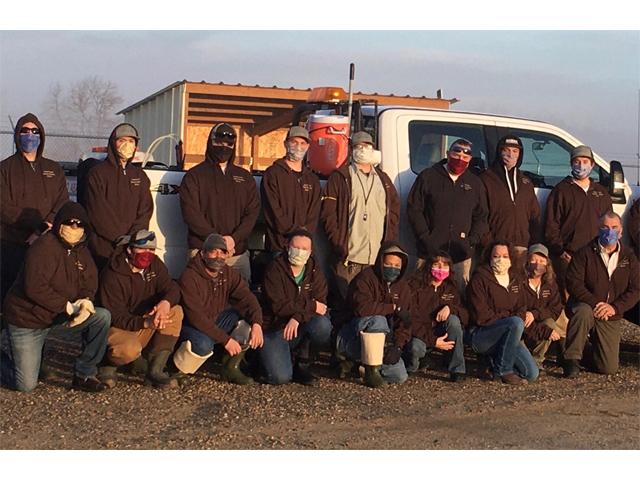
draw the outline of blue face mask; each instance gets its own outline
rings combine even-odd
[[[618,242],[619,238],[619,231],[607,228],[601,228],[599,231],[599,241],[601,245],[606,246],[613,246]]]
[[[590,174],[592,170],[592,165],[589,164],[584,166],[576,164],[572,166],[571,173],[573,177],[579,180],[581,180],[587,178]]]
[[[20,137],[21,150],[24,152],[29,153],[37,151],[40,144],[40,135],[35,134],[31,133],[21,134]]]
[[[401,272],[401,268],[383,266],[383,277],[385,281],[391,283],[398,279],[398,276],[399,278]]]

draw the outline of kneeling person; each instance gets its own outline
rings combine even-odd
[[[227,244],[222,236],[214,233],[207,237],[199,254],[191,259],[179,281],[185,318],[181,333],[181,343],[174,355],[174,363],[183,374],[194,374],[213,353],[214,345],[219,344],[224,345],[225,353],[223,361],[223,378],[233,383],[242,384],[253,383],[252,379],[241,372],[239,365],[249,347],[256,349],[263,345],[262,323],[262,312],[257,299],[250,290],[248,284],[237,271],[226,265],[228,255]]]
[[[317,379],[308,369],[313,356],[311,352],[329,345],[332,326],[327,314],[327,285],[323,272],[312,256],[312,241],[311,234],[305,230],[293,231],[289,237],[287,254],[279,255],[267,268],[264,279],[265,308],[264,313],[264,346],[260,351],[260,359],[266,373],[268,383],[275,384],[288,383],[292,380],[306,385],[313,385]],[[292,364],[292,352],[296,362]]]
[[[155,233],[145,230],[140,230],[129,237],[125,237],[121,243],[127,247],[112,257],[107,267],[101,275],[98,296],[101,304],[112,313],[112,326],[109,332],[107,353],[100,369],[100,380],[111,388],[116,384],[116,370],[118,366],[129,364],[139,358],[145,349],[149,366],[145,381],[156,387],[175,387],[178,383],[163,371],[178,339],[182,324],[183,312],[179,304],[180,290],[177,284],[172,280],[164,263],[155,255],[156,241]]]

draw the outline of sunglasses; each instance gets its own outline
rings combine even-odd
[[[464,148],[460,146],[455,146],[451,148],[451,151],[457,153],[463,153],[463,154],[471,156],[472,155],[472,151],[471,148]]]
[[[138,239],[131,241],[131,245],[136,246],[144,246],[147,242],[155,240],[156,237],[154,232],[151,232],[148,236]]]
[[[40,129],[35,127],[32,128],[28,127],[22,127],[19,133],[22,134],[27,134],[31,133],[37,135],[41,134],[40,133]]]
[[[66,226],[71,226],[76,225],[74,226],[82,227],[84,226],[82,222],[80,220],[72,219],[62,223]]]

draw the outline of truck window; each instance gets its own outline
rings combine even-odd
[[[465,138],[473,143],[473,162],[475,167],[482,169],[486,166],[486,144],[482,125],[438,122],[414,120],[409,123],[409,138],[410,158],[411,170],[418,175],[424,169],[432,166],[445,158],[447,150],[454,141],[460,138]]]

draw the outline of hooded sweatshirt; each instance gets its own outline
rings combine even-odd
[[[374,265],[366,268],[358,274],[350,284],[347,297],[352,313],[352,317],[364,317],[376,315],[386,316],[390,329],[393,334],[393,343],[401,349],[411,338],[411,322],[402,321],[399,316],[400,312],[411,313],[411,291],[408,283],[404,278],[408,265],[408,255],[397,242],[392,241],[383,243]],[[383,257],[387,254],[393,254],[402,258],[402,264],[400,276],[397,280],[390,284],[383,279]]]
[[[490,168],[480,176],[485,186],[487,195],[489,231],[482,243],[488,244],[497,239],[508,241],[515,245],[525,247],[533,243],[541,242],[542,238],[541,213],[539,204],[531,180],[519,171],[523,156],[523,148],[521,140],[517,137],[512,135],[507,135],[498,142],[495,160]],[[515,167],[508,171],[504,165],[501,156],[501,151],[507,140],[516,140],[520,147],[519,156]]]
[[[526,337],[535,341],[545,340],[549,338],[553,330],[542,322],[548,319],[557,320],[563,309],[563,306],[557,284],[554,279],[548,280],[543,276],[541,285],[538,293],[530,287],[528,278],[523,278],[523,290],[526,306],[526,310],[532,313],[534,321],[530,326],[526,328],[524,333]]]
[[[239,311],[242,317],[250,324],[256,323],[262,325],[262,313],[258,301],[238,272],[225,265],[220,273],[214,278],[209,275],[201,255],[197,254],[190,261],[178,282],[181,290],[182,298],[181,302],[185,315],[186,323],[205,334],[217,343],[226,344],[230,336],[215,324],[221,312],[232,306]]]
[[[0,162],[0,210],[1,214],[0,235],[2,241],[20,245],[24,245],[30,235],[46,230],[45,221],[52,223],[57,212],[69,198],[63,169],[55,162],[42,156],[45,144],[45,131],[43,126],[35,115],[29,113],[19,119],[16,126],[14,137],[17,153]],[[29,162],[23,155],[20,139],[20,129],[28,122],[34,123],[40,129],[40,141],[34,162]]]
[[[235,242],[235,256],[244,253],[247,248],[247,240],[254,227],[260,212],[260,206],[255,180],[249,172],[233,164],[233,155],[224,172],[216,161],[213,152],[212,138],[213,128],[209,135],[204,161],[188,171],[183,178],[179,191],[181,208],[184,220],[188,227],[188,244],[191,249],[200,249],[208,234],[215,233],[225,236],[231,236]]]
[[[141,272],[133,272],[125,248],[120,253],[113,256],[107,268],[101,273],[98,294],[99,304],[111,312],[112,326],[125,330],[136,331],[144,328],[144,317],[160,300],[166,300],[173,306],[179,303],[180,297],[180,288],[171,278],[166,266],[159,257],[155,256],[150,266]]]
[[[640,257],[640,198],[637,198],[634,202],[632,206],[629,211],[627,223],[627,232],[629,236],[630,243],[634,251],[637,258]]]
[[[76,218],[89,226],[87,214],[82,206],[73,202],[67,202],[57,213],[51,231],[36,240],[27,252],[24,266],[6,298],[3,310],[9,323],[18,327],[36,329],[51,327],[56,317],[65,312],[67,302],[73,302],[81,298],[88,298],[93,300],[98,286],[97,269],[87,246],[87,239],[91,234],[87,226],[83,240],[73,247],[59,237],[60,226],[68,220]],[[68,316],[64,315],[60,318],[65,321]]]
[[[266,249],[273,252],[285,249],[287,235],[297,229],[304,229],[313,234],[316,230],[320,212],[320,199],[321,189],[318,177],[304,163],[301,172],[296,172],[291,169],[284,158],[278,160],[265,171],[261,184],[261,191],[265,220],[267,228],[266,237]]]
[[[115,133],[119,126],[116,126],[112,132],[108,144],[107,159],[92,168],[87,175],[87,181],[85,199],[87,212],[96,234],[92,236],[90,245],[94,254],[98,257],[109,258],[114,250],[114,243],[120,236],[131,234],[141,229],[148,229],[153,210],[153,203],[150,191],[150,182],[142,168],[128,161],[125,167],[121,167],[115,144]]]

